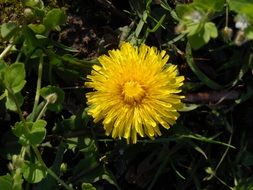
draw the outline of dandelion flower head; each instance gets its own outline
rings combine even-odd
[[[166,65],[169,57],[164,51],[159,51],[154,47],[149,47],[143,43],[139,48],[135,47],[129,43],[124,42],[118,50],[112,50],[107,53],[110,55],[103,55],[98,58],[101,65],[94,65],[91,74],[87,77],[90,81],[85,83],[85,85],[95,90],[87,93],[88,113],[94,118],[94,122],[102,121],[106,134],[118,139],[125,138],[129,142],[136,144],[138,135],[142,137],[147,136],[152,139],[161,134],[160,125],[167,129],[174,124],[179,116],[178,109],[182,107],[181,99],[184,97],[177,94],[182,91],[178,88],[183,85],[184,76],[177,76],[177,67],[174,65]]]

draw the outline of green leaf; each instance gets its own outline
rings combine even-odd
[[[27,121],[35,121],[38,116],[41,115],[39,114],[43,112],[43,108],[44,109],[46,104],[47,104],[45,100],[43,101],[38,105],[34,111],[35,112],[31,112],[26,118]]]
[[[204,28],[203,32],[204,30],[203,35],[203,39],[206,45],[209,41],[210,39],[210,31],[205,28]]]
[[[35,17],[37,17],[42,20],[45,16],[46,12],[46,10],[44,9],[37,8],[33,8],[33,12],[35,15]]]
[[[188,104],[184,103],[182,108],[178,110],[181,112],[186,112],[194,110],[198,108],[199,107],[201,106],[197,104]]]
[[[26,128],[25,130],[25,125],[28,129],[32,128],[32,122],[26,122],[24,126],[24,123],[22,122],[17,122],[12,130],[14,135],[17,135],[15,136],[19,137],[19,143],[24,146],[26,146],[30,144],[29,139],[28,141],[28,136],[29,132]]]
[[[205,23],[204,27],[206,32],[207,30],[208,32],[210,37],[212,38],[216,38],[218,36],[218,32],[216,27],[214,23],[212,22],[209,22]]]
[[[26,26],[24,26],[23,28],[22,26],[23,33],[25,37],[24,46],[24,53],[29,56],[31,56],[31,55],[35,50],[36,49],[40,47],[42,47],[42,41],[40,41],[36,38],[36,34],[35,33],[30,27]]]
[[[192,23],[188,25],[187,24],[188,35],[187,33],[188,38],[190,36],[199,35],[203,29],[203,24],[201,23],[193,23],[195,24]]]
[[[19,172],[18,174],[17,171],[13,177],[8,173],[7,175],[1,176],[0,177],[0,184],[1,190],[22,190],[22,185],[23,181],[22,177]]]
[[[66,23],[66,18],[67,20],[66,14],[60,9],[53,9],[48,12],[43,20],[43,24],[49,29],[57,29],[55,28],[61,25]]]
[[[253,0],[230,0],[228,1],[229,7],[232,11],[234,11],[238,13],[245,14],[250,17],[253,18]]]
[[[14,183],[13,181],[13,186],[12,190],[23,190],[22,186],[23,182],[24,181],[22,176],[21,173],[17,172],[16,172],[14,176],[13,174],[13,179]]]
[[[43,8],[44,6],[43,1],[41,0],[22,0],[22,4],[25,6],[33,8]]]
[[[23,88],[26,82],[25,79],[25,71],[24,64],[20,63],[15,63],[6,68],[6,73],[4,77],[4,82],[7,87],[11,89],[15,93],[20,92]]]
[[[11,176],[9,175],[11,174],[6,174],[8,175],[0,176],[0,185],[1,189],[6,190],[12,190],[12,186],[13,180]]]
[[[45,127],[47,123],[43,120],[39,120],[35,122],[26,122],[25,124],[22,122],[17,122],[12,130],[15,135],[20,138],[20,143],[25,146],[28,145],[35,145],[39,144],[44,140],[46,133],[46,129]]]
[[[200,7],[204,9],[209,12],[212,11],[214,12],[221,11],[224,9],[224,6],[226,2],[225,0],[210,0],[212,1],[208,0],[194,0],[194,3],[195,5]]]
[[[81,187],[82,189],[83,190],[96,190],[96,188],[90,183],[82,183]]]
[[[246,38],[249,40],[253,40],[253,27],[251,26],[250,26],[246,28],[244,32],[245,32]]]
[[[46,29],[44,25],[42,24],[30,24],[27,26],[33,30],[33,32],[34,32],[38,34],[43,34],[44,33]]]
[[[84,109],[81,116],[82,125],[87,126],[88,126],[88,124],[90,120],[90,116],[88,114],[86,109]]]
[[[56,101],[54,103],[52,102],[48,105],[48,109],[52,111],[59,112],[62,108],[62,104],[64,101],[65,94],[63,90],[57,87],[49,85],[49,86],[42,88],[40,92],[41,96],[46,100],[47,100],[47,98],[51,95],[55,93],[57,97],[56,96]]]
[[[6,39],[10,39],[15,33],[17,30],[17,26],[16,24],[12,22],[7,22],[9,23],[5,23],[1,25],[1,34],[2,38]]]
[[[76,116],[74,115],[70,116],[69,118],[65,119],[64,119],[60,122],[57,123],[55,128],[54,131],[59,134],[62,134],[67,132],[68,131],[72,131],[76,130],[77,126],[76,125]]]
[[[0,84],[1,86],[4,79],[4,76],[6,71],[7,65],[4,61],[5,60],[0,59]]]
[[[13,128],[12,129],[13,134],[17,136],[18,137],[22,136],[23,135],[28,133],[25,129],[23,122],[16,122]],[[26,122],[26,125],[29,127],[27,128],[31,128],[29,126],[30,124],[32,127],[32,123],[30,122]]]
[[[97,150],[96,143],[95,145],[95,140],[89,137],[81,136],[83,137],[76,137],[68,138],[66,141],[68,145],[69,149],[73,149],[77,147],[78,147],[78,148],[80,152],[84,153],[84,155],[91,153],[92,154],[96,152]]]
[[[204,45],[209,42],[210,38],[215,38],[218,36],[218,32],[216,27],[214,23],[210,22],[206,22],[208,23],[204,23],[190,24],[187,26],[188,34],[187,33],[189,43],[190,43],[192,48],[194,49],[198,49]]]
[[[21,93],[19,92],[15,94],[14,93],[14,97],[8,93],[7,89],[6,91],[6,100],[5,104],[6,108],[12,111],[17,111],[17,109],[16,102],[18,105],[18,107],[21,107],[24,101],[24,99]],[[15,96],[16,101],[15,103],[14,98]]]
[[[29,162],[25,162],[23,168],[22,166],[23,177],[30,183],[37,183],[41,181],[42,179],[46,177],[47,173],[45,168],[38,164],[36,164]]]
[[[202,46],[206,44],[206,43],[203,37],[204,36],[204,32],[203,28],[200,32],[199,30],[199,33],[197,33],[191,36],[188,36],[188,40],[192,48],[196,50],[197,49],[201,48]]]
[[[177,4],[176,9],[177,16],[182,19],[183,19],[184,16],[194,11],[194,9],[191,5],[191,4],[189,5]]]
[[[29,139],[29,144],[31,145],[35,145],[39,144],[44,140],[46,133],[46,128],[45,128],[47,124],[47,122],[43,120],[39,120],[35,122],[34,122],[31,129],[30,133],[27,136],[28,141]]]

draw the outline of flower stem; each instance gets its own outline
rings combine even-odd
[[[226,12],[225,23],[225,27],[228,27],[228,19],[229,9],[228,0],[226,0]]]
[[[65,189],[69,190],[73,190],[73,188],[69,186],[54,173],[51,169],[47,167],[43,160],[39,151],[37,147],[33,146],[32,147],[35,153],[38,160],[43,167],[46,168],[46,169],[49,174],[50,175],[63,186],[65,187]]]
[[[18,104],[18,102],[12,89],[6,86],[6,88],[8,92],[8,94],[12,97],[15,104],[17,108],[17,111],[19,115],[20,120],[22,121],[25,127],[26,128],[24,129],[29,131],[29,129],[26,125],[26,122],[21,110]]]
[[[69,186],[62,180],[49,168],[48,168],[44,162],[38,149],[36,146],[32,146],[32,147],[37,158],[41,165],[46,169],[49,174],[63,186],[68,190],[72,190],[74,189]],[[19,115],[20,119],[23,123],[24,124],[24,128],[29,134],[30,129],[27,127],[26,122],[26,121],[19,106],[16,98],[14,94],[13,90],[8,87],[6,87],[6,88],[8,92],[13,98],[15,104],[17,108],[17,111]]]
[[[35,118],[34,117],[36,108],[37,108],[39,101],[40,96],[41,82],[42,78],[43,66],[43,53],[40,57],[40,59],[38,69],[38,77],[37,82],[36,93],[33,107],[32,114],[32,120],[33,122]]]
[[[13,44],[9,44],[0,55],[0,59],[3,59],[7,54],[10,50],[12,48]]]
[[[49,168],[47,168],[47,172],[56,180],[63,186],[65,187],[65,189],[69,190],[73,190],[73,188],[69,186],[62,180]]]
[[[39,113],[38,117],[37,115],[36,121],[40,119],[42,117],[46,110],[49,103],[47,100],[43,107]]]

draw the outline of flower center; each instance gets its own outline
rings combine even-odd
[[[123,86],[122,92],[123,98],[124,101],[130,104],[138,103],[142,100],[145,95],[145,91],[141,85],[137,82],[133,81],[128,81],[130,82],[126,82]]]

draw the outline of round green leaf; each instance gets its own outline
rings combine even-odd
[[[44,140],[46,133],[46,129],[45,127],[47,123],[45,123],[47,122],[43,120],[39,120],[35,122],[34,122],[32,126],[31,130],[29,134],[27,134],[27,138],[29,142],[30,145],[35,145],[39,144]]]
[[[81,185],[82,190],[96,190],[96,188],[90,183],[82,183],[82,187]]]
[[[26,7],[39,8],[43,8],[44,6],[44,4],[42,0],[22,0],[23,5],[28,6]]]
[[[29,162],[25,162],[23,168],[22,167],[23,177],[30,183],[36,183],[40,182],[43,178],[45,178],[47,173],[45,168],[38,164],[36,164]]]
[[[65,23],[67,18],[64,12],[60,9],[53,9],[49,11],[46,15],[43,21],[43,24],[49,29],[54,29],[58,26],[59,26]]]
[[[216,27],[214,23],[212,22],[206,22],[204,27],[206,31],[208,31],[209,34],[211,38],[216,38],[218,36],[218,32]]]
[[[175,8],[178,17],[182,19],[183,19],[183,17],[193,11],[194,11],[194,8],[190,5],[186,5],[188,6],[181,4],[179,4],[176,6],[176,10]]]
[[[6,102],[5,104],[6,108],[12,111],[17,111],[17,107],[13,97],[14,96],[10,95],[6,90]],[[14,94],[15,97],[18,105],[19,107],[22,106],[22,105],[24,101],[24,99],[22,95],[20,94],[22,93],[17,92],[19,93]]]
[[[187,27],[188,31],[189,31],[187,35],[189,37],[190,36],[197,35],[201,32],[203,28],[203,24],[201,23],[194,23],[196,24],[191,24],[188,26]]]
[[[1,34],[2,38],[6,39],[10,39],[15,33],[16,30],[17,32],[16,28],[17,30],[17,26],[16,24],[12,22],[7,22],[9,23],[5,23],[1,25]]]
[[[4,76],[4,83],[7,87],[12,89],[14,93],[20,92],[24,86],[26,82],[25,79],[25,71],[24,64],[20,63],[15,63],[6,68],[6,73],[9,73],[5,75]]]
[[[12,186],[13,180],[11,176],[9,175],[11,174],[6,174],[8,175],[0,176],[0,185],[1,189],[8,190],[12,190]]]
[[[43,34],[45,31],[45,26],[42,24],[29,24],[28,27],[32,29],[35,33],[39,34]]]
[[[26,121],[25,126],[23,122],[17,122],[12,130],[15,136],[19,137],[19,142],[23,145],[35,145],[39,144],[44,140],[46,133],[46,129],[45,127],[47,123],[43,120],[39,120],[35,122],[27,122]],[[27,127],[27,129],[24,128]]]
[[[26,131],[24,127],[24,124],[21,120],[20,122],[16,122],[13,128],[12,129],[13,134],[18,137],[22,136],[22,135],[26,134]],[[29,125],[32,126],[32,122],[26,122],[26,124],[28,127],[29,128],[30,128]]]
[[[195,34],[196,35],[188,36],[188,40],[190,44],[193,49],[198,49],[202,47],[202,46],[206,44],[205,40],[203,38],[203,30],[204,32],[203,28],[200,32]]]

